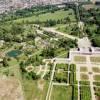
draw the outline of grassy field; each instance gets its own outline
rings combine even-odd
[[[85,86],[81,86],[80,89],[80,97],[81,99],[79,100],[91,100],[91,94],[90,87]]]
[[[68,86],[70,87],[60,86],[53,86],[52,95],[51,96],[51,100],[71,100],[72,96],[72,87]]]
[[[41,21],[45,21],[50,19],[54,20],[63,19],[67,17],[68,17],[72,20],[70,21],[76,21],[75,14],[74,16],[74,11],[71,9],[70,9],[67,11],[62,10],[56,11],[53,13],[39,14],[41,15],[37,16],[34,15],[30,17],[25,18],[21,18],[14,21],[16,22],[20,22],[24,20],[25,21],[29,21],[30,22],[38,20]],[[71,13],[71,14],[70,15],[70,13]]]
[[[23,86],[26,100],[45,100],[45,99],[47,92],[48,86],[48,82],[47,81],[43,81],[42,83],[43,84],[39,86],[40,82],[39,84],[39,81],[28,80],[24,79],[23,82]]]
[[[77,24],[76,23],[72,23],[70,24],[57,26],[57,30],[64,33],[71,34],[72,30]]]

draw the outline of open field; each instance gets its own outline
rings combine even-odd
[[[5,76],[0,76],[0,100],[24,100],[23,94],[22,90],[21,85],[17,79],[13,78],[9,77],[11,78],[9,78]]]
[[[75,23],[68,24],[70,23],[66,24],[68,25],[62,25],[57,27],[57,30],[64,33],[71,34],[72,30],[76,25],[77,27],[77,24]]]
[[[23,86],[26,99],[27,100],[45,100],[48,87],[48,82],[43,80],[36,81],[23,79],[22,83],[23,81],[22,85],[23,83]]]
[[[70,86],[67,87],[63,86],[53,86],[51,97],[51,100],[73,100],[71,99],[72,97],[72,87]]]
[[[81,91],[80,92],[81,95],[80,96],[81,100],[91,100],[91,94],[90,87],[82,86],[80,88]]]
[[[60,19],[58,20],[63,19],[67,17],[68,17],[72,20],[70,21],[76,21],[76,19],[74,13],[72,9],[70,9],[67,11],[62,10],[56,11],[53,13],[40,14],[39,16],[34,16],[34,15],[30,17],[18,19],[14,21],[16,22],[20,22],[24,20],[25,21],[33,22],[38,20],[43,22],[44,21],[52,19],[52,20],[56,20]],[[70,15],[70,13],[71,13],[71,14]]]

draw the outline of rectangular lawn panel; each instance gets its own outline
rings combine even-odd
[[[81,74],[80,78],[81,76],[81,80],[85,80],[85,81],[89,79],[89,76],[86,74]]]
[[[57,64],[56,66],[56,70],[59,69],[63,69],[64,71],[68,71],[68,66],[70,65],[66,64]]]
[[[100,82],[93,82],[94,85],[99,86],[100,86]]]
[[[73,85],[72,88],[72,100],[78,100],[78,86]]]
[[[80,68],[80,72],[87,72],[87,67],[85,67],[81,66]]]
[[[48,88],[48,82],[47,81],[43,81],[43,85],[39,85],[38,81],[29,80],[23,79],[22,83],[25,97],[25,100],[45,100]]]
[[[98,73],[100,73],[100,68],[98,67],[92,67],[93,72]]]
[[[86,62],[86,57],[84,56],[74,56],[74,61],[77,62]]]
[[[79,81],[80,85],[90,85],[90,81],[80,81],[80,83]]]
[[[100,57],[90,57],[91,62],[96,63],[100,63]]]
[[[94,80],[96,81],[100,81],[100,75],[94,75]]]
[[[70,71],[75,72],[76,72],[76,65],[74,64],[70,64]]]
[[[92,100],[91,95],[90,87],[85,86],[81,86],[80,89],[80,100]]]
[[[54,81],[59,82],[67,83],[68,75],[68,73],[66,72],[55,72],[54,77]]]
[[[77,74],[72,72],[70,73],[69,74],[69,83],[72,84],[77,84],[76,75]]]
[[[67,87],[63,86],[53,86],[51,97],[51,100],[72,100],[72,87],[70,86]]]

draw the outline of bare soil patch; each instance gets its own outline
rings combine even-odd
[[[18,80],[11,77],[12,78],[9,78],[5,76],[0,76],[0,100],[25,100],[23,99],[23,95],[22,91],[21,86]]]

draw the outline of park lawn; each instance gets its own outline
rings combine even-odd
[[[41,90],[38,86],[38,81],[32,80],[23,79],[23,83],[22,81],[23,87],[25,98],[27,100],[45,100],[48,88],[48,83],[49,82],[45,81],[44,82],[43,90]]]
[[[90,57],[90,61],[96,63],[100,63],[100,57],[92,57],[94,56]]]
[[[95,87],[95,92],[96,96],[100,98],[100,87]],[[97,98],[97,100],[98,100],[98,99]]]
[[[85,86],[81,86],[80,89],[80,100],[91,100],[92,99],[91,96],[91,92],[90,87]]]
[[[100,81],[100,75],[94,75],[94,80],[96,81]]]
[[[57,27],[57,30],[66,34],[71,34],[72,30],[76,25],[76,23],[72,23],[70,25],[69,23],[66,25],[61,25]]]
[[[72,87],[70,86],[67,87],[63,86],[53,86],[52,92],[51,95],[51,100],[72,100]]]
[[[88,71],[87,68],[88,67],[82,66],[80,68],[80,72],[87,72]]]
[[[57,50],[56,48],[55,54],[56,52],[56,56],[61,58],[62,56],[63,58],[67,57],[68,53],[68,51],[64,48],[58,48]]]
[[[21,18],[14,21],[19,23],[22,22],[24,20],[25,21],[29,21],[30,22],[38,20],[42,22],[50,19],[54,20],[63,19],[67,17],[70,17],[71,21],[76,21],[75,14],[74,16],[74,11],[71,9],[70,9],[67,11],[62,10],[56,11],[53,13],[40,14],[38,17],[34,15],[30,17],[25,18]],[[71,13],[72,13],[72,15],[68,14]]]
[[[93,72],[98,73],[100,73],[100,68],[98,67],[92,67]]]
[[[84,56],[74,56],[74,61],[77,62],[86,62],[86,57]]]
[[[19,64],[16,59],[11,59],[13,60],[9,61],[9,66],[7,67],[3,67],[0,69],[0,73],[3,75],[4,74],[10,77],[12,76],[20,80],[21,82],[21,76]]]
[[[85,80],[85,81],[89,79],[89,76],[86,74],[81,74],[81,76],[80,76],[82,81]]]
[[[60,64],[57,64],[56,66],[56,70],[61,69],[65,70],[63,71],[68,71],[68,66],[70,65],[66,64],[62,64],[64,63]]]
[[[67,72],[63,72],[60,68],[56,73],[55,71],[54,80],[54,81],[62,83],[67,83],[68,79],[68,73]]]

